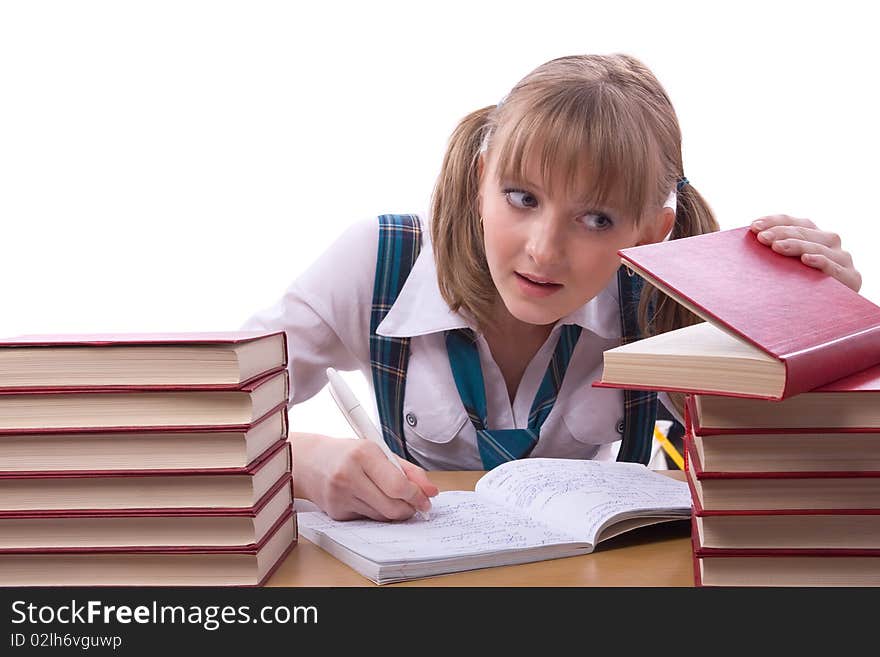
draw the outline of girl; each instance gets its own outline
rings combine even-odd
[[[618,249],[718,230],[709,207],[683,173],[678,120],[663,87],[643,64],[628,55],[563,57],[543,64],[518,83],[502,102],[466,116],[452,135],[433,196],[431,218],[388,215],[355,224],[294,283],[276,305],[250,318],[244,328],[286,330],[289,342],[292,405],[313,396],[326,384],[325,368],[360,369],[372,382],[385,439],[401,460],[405,476],[371,442],[292,433],[297,496],[309,498],[333,518],[403,519],[428,508],[436,491],[423,469],[488,469],[507,459],[535,456],[593,459],[614,458],[612,445],[621,440],[617,459],[646,461],[657,408],[657,394],[592,388],[601,371],[603,351],[623,342],[694,323],[698,319],[673,302],[667,302],[620,267]],[[823,270],[858,291],[861,278],[835,235],[817,229],[810,221],[777,214],[752,223],[762,244]],[[662,393],[659,400],[674,414],[676,406]]]

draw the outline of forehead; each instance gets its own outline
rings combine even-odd
[[[586,200],[615,210],[638,221],[653,197],[658,195],[657,182],[659,165],[656,148],[643,129],[598,112],[584,112],[582,107],[570,106],[564,108],[511,110],[501,117],[488,143],[490,155],[496,157],[496,175],[507,180],[530,181],[569,198]]]
[[[623,214],[632,214],[626,206],[623,187],[616,176],[601,175],[588,153],[583,151],[561,152],[542,141],[536,140],[529,144],[524,144],[520,152],[501,148],[489,154],[497,181],[521,185],[529,189],[538,188],[555,199],[576,205],[593,204],[599,207],[612,208]]]

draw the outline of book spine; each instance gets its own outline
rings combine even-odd
[[[692,515],[691,522],[691,533],[692,559],[694,582],[694,587],[701,587],[702,585],[700,569],[700,562],[697,553],[699,547],[697,526],[695,517]]]

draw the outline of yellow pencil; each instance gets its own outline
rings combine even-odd
[[[675,447],[662,432],[661,433],[655,424],[654,433],[654,437],[660,444],[664,450],[678,467],[682,470],[684,470],[684,459]]]

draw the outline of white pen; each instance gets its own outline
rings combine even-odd
[[[334,368],[327,368],[326,372],[329,382],[330,393],[337,405],[356,434],[359,438],[370,440],[379,446],[387,458],[402,474],[406,475],[398,459],[388,446],[383,437],[353,392]],[[425,520],[429,520],[429,514],[420,510],[416,512]]]

